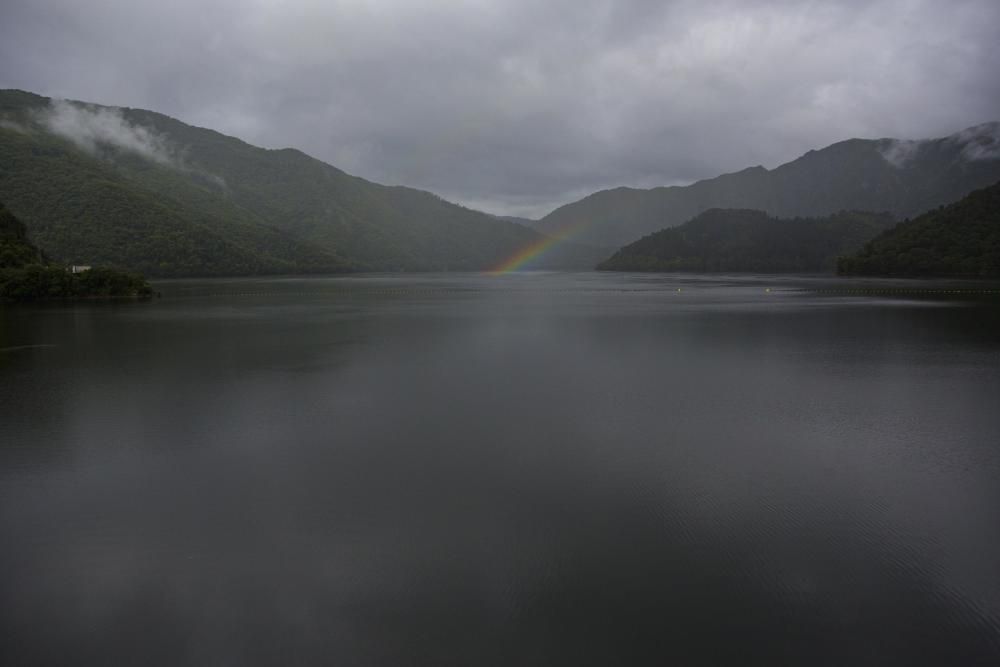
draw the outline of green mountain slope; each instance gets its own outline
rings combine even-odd
[[[619,247],[662,228],[676,226],[711,208],[740,208],[760,210],[777,217],[824,216],[842,210],[888,211],[900,219],[952,201],[1000,179],[1000,123],[987,123],[944,138],[926,141],[870,140],[853,139],[810,152],[771,171],[759,166],[685,186],[663,187],[646,190],[620,188],[599,192],[553,211],[533,228],[552,235],[563,229],[581,229],[575,240],[596,245]]]
[[[33,136],[14,135],[0,142],[0,193],[30,227],[32,235],[58,262],[108,265],[160,275],[182,274],[247,274],[272,271],[331,270],[346,268],[349,264],[335,255],[302,243],[237,211],[216,212],[198,207],[198,191],[186,195],[182,186],[174,197],[152,190],[121,174],[115,167],[90,157],[57,138],[37,134]],[[151,168],[167,183],[177,178],[165,168]]]
[[[78,273],[68,271],[66,267],[55,264],[49,264],[45,255],[29,241],[25,225],[0,203],[0,301],[8,299],[22,301],[49,299],[105,298],[110,297],[152,297],[152,288],[141,275],[123,272],[105,267],[99,267]]]
[[[958,202],[929,211],[911,220],[904,221],[873,239],[854,255],[842,258],[837,265],[841,274],[870,275],[937,276],[1000,277],[1000,182],[989,187],[974,191]]]
[[[57,260],[118,266],[157,275],[195,275],[352,270],[484,270],[544,237],[526,227],[452,204],[432,194],[408,188],[383,186],[350,175],[294,149],[265,150],[210,130],[194,127],[155,112],[78,103],[52,103],[50,99],[19,91],[0,91],[0,196],[21,217],[39,244]],[[553,253],[550,263],[560,266],[590,267],[601,251],[574,245]]]
[[[37,263],[42,263],[44,259],[42,253],[28,240],[26,228],[21,222],[0,203],[0,269],[20,268],[28,264]]]
[[[662,230],[624,247],[598,266],[598,270],[643,271],[725,271],[734,272],[833,271],[838,256],[855,250],[893,223],[891,215],[854,212],[841,212],[825,218],[789,219],[772,218],[762,211],[739,209],[710,209],[682,225]]]

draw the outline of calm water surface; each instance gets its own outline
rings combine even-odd
[[[921,283],[863,283],[810,278],[525,274],[504,276],[450,275],[167,282],[155,302],[0,308],[0,665],[1000,665],[1000,297],[885,292]],[[845,293],[864,286],[884,293]]]

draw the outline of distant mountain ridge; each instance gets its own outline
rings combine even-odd
[[[537,220],[522,217],[505,215],[498,215],[494,217],[496,217],[499,219],[520,224],[525,226],[530,227],[538,222]]]
[[[36,242],[57,261],[115,266],[154,275],[215,275],[362,270],[485,270],[545,238],[534,230],[447,202],[431,193],[403,187],[376,184],[348,174],[294,149],[266,150],[208,129],[194,127],[156,112],[53,100],[22,91],[0,90],[0,198],[24,222]],[[606,252],[576,244],[565,244],[538,260],[537,268],[591,268]]]
[[[956,201],[974,189],[981,188],[1000,180],[1000,123],[992,122],[973,127],[943,138],[917,141],[849,139],[809,153],[771,170],[758,166],[684,186],[660,187],[646,190],[623,188],[602,191],[556,209],[533,227],[547,234],[558,234],[565,229],[579,229],[573,239],[593,245],[619,247],[664,228],[678,225],[711,208],[756,209],[776,217],[826,216],[842,210],[888,211],[898,219],[913,216],[934,207]]]
[[[681,225],[656,232],[622,248],[598,266],[598,270],[637,271],[757,272],[832,272],[835,268],[838,257],[856,250],[894,222],[890,214],[843,211],[828,217],[784,219],[770,217],[762,211],[742,209],[710,209]]]

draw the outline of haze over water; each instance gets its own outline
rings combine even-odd
[[[1000,665],[1000,295],[845,294],[844,287],[923,288],[923,283],[782,277],[595,274],[427,275],[168,282],[153,302],[0,308],[0,664],[422,665]]]

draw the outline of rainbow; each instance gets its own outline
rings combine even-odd
[[[548,250],[557,244],[570,238],[580,232],[585,225],[580,223],[576,223],[565,227],[554,234],[542,235],[542,238],[521,248],[493,268],[486,272],[490,275],[499,275],[519,270],[528,262],[542,255]]]

